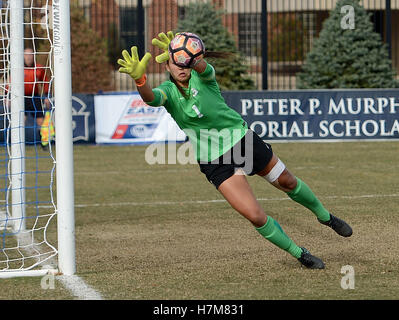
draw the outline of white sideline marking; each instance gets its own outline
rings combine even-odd
[[[218,203],[227,201],[224,199],[214,199],[212,200],[201,200],[179,201],[170,201],[148,202],[129,202],[107,203],[79,204],[75,204],[75,208],[98,207],[103,207],[129,206],[150,205],[156,205],[154,206],[163,205],[190,204]],[[319,199],[365,199],[369,198],[372,199],[376,198],[395,197],[399,197],[399,194],[372,194],[370,195],[365,195],[343,196],[329,196],[321,197],[323,196],[318,196]],[[258,201],[279,201],[292,200],[288,197],[283,197],[279,198],[257,198]],[[37,206],[40,208],[53,208],[53,206]]]
[[[65,276],[67,275],[62,275],[60,276],[56,276],[56,279],[62,282],[62,283],[66,289],[70,291],[72,295],[76,297],[80,300],[103,300],[102,296],[96,291],[87,285],[82,279],[75,275]]]
[[[192,167],[187,168],[185,167],[180,167],[183,165],[173,164],[168,165],[171,166],[175,166],[174,168],[168,167],[170,168],[166,168],[158,169],[160,168],[148,169],[136,169],[128,170],[131,172],[150,173],[163,172],[161,173],[169,172],[167,173],[188,172],[195,172]],[[82,175],[117,175],[125,173],[119,170],[107,171],[89,171],[76,171],[73,173],[77,176]],[[321,169],[336,169],[336,166],[299,166],[290,168],[293,170],[304,170],[304,169],[308,170]],[[194,165],[196,164],[191,164]],[[386,168],[388,167],[383,167]]]

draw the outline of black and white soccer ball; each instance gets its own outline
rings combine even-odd
[[[180,67],[187,68],[193,67],[203,55],[205,51],[205,47],[202,41],[199,36],[193,33],[183,32],[176,35],[172,40],[169,45],[168,51],[173,63]]]

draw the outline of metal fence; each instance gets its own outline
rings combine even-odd
[[[258,89],[283,90],[296,88],[296,74],[300,69],[305,57],[322,28],[322,24],[336,4],[335,0],[213,0],[216,6],[224,10],[223,23],[229,32],[234,35],[238,49],[246,56],[250,74]],[[109,58],[114,67],[113,78],[113,86],[115,91],[135,90],[130,78],[117,72],[118,67],[116,61],[123,49],[127,49],[136,44],[141,52],[150,51],[153,55],[158,53],[151,44],[151,39],[161,31],[175,30],[179,19],[184,18],[185,8],[190,2],[201,2],[205,0],[77,0],[89,24],[99,35],[107,40]],[[363,0],[359,2],[370,12],[375,31],[381,34],[383,39],[387,42],[394,66],[399,70],[399,0]],[[166,75],[161,66],[154,63],[148,69],[149,79],[154,86],[164,81]]]

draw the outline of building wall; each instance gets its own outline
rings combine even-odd
[[[90,8],[90,17],[91,27],[98,32],[99,35],[104,38],[112,37],[111,31],[112,33],[112,25],[119,26],[119,7],[114,0],[97,0],[92,2]]]
[[[157,37],[160,32],[167,32],[176,29],[178,20],[178,3],[174,0],[153,0],[148,6],[146,12],[146,26],[147,24],[146,42],[148,50],[152,53],[154,57],[160,54],[161,50],[153,46],[152,46],[151,42],[153,38]],[[156,73],[161,73],[165,72],[164,67],[156,63],[152,63],[149,67],[149,72]]]

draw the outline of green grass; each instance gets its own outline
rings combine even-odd
[[[75,146],[75,201],[77,274],[106,299],[340,299],[399,299],[399,262],[398,231],[399,183],[399,142],[349,142],[345,143],[298,143],[274,144],[273,149],[292,172],[306,182],[330,211],[352,224],[354,234],[349,239],[341,238],[330,229],[318,223],[313,214],[292,201],[285,195],[258,177],[248,177],[249,181],[265,212],[274,217],[297,244],[305,247],[325,261],[326,270],[309,270],[301,268],[297,260],[259,236],[253,226],[230,207],[200,171],[197,165],[148,165],[144,159],[145,146]],[[40,278],[1,279],[0,299],[73,299],[58,281],[54,290],[41,290]],[[341,266],[351,265],[355,272],[355,290],[341,289]]]

